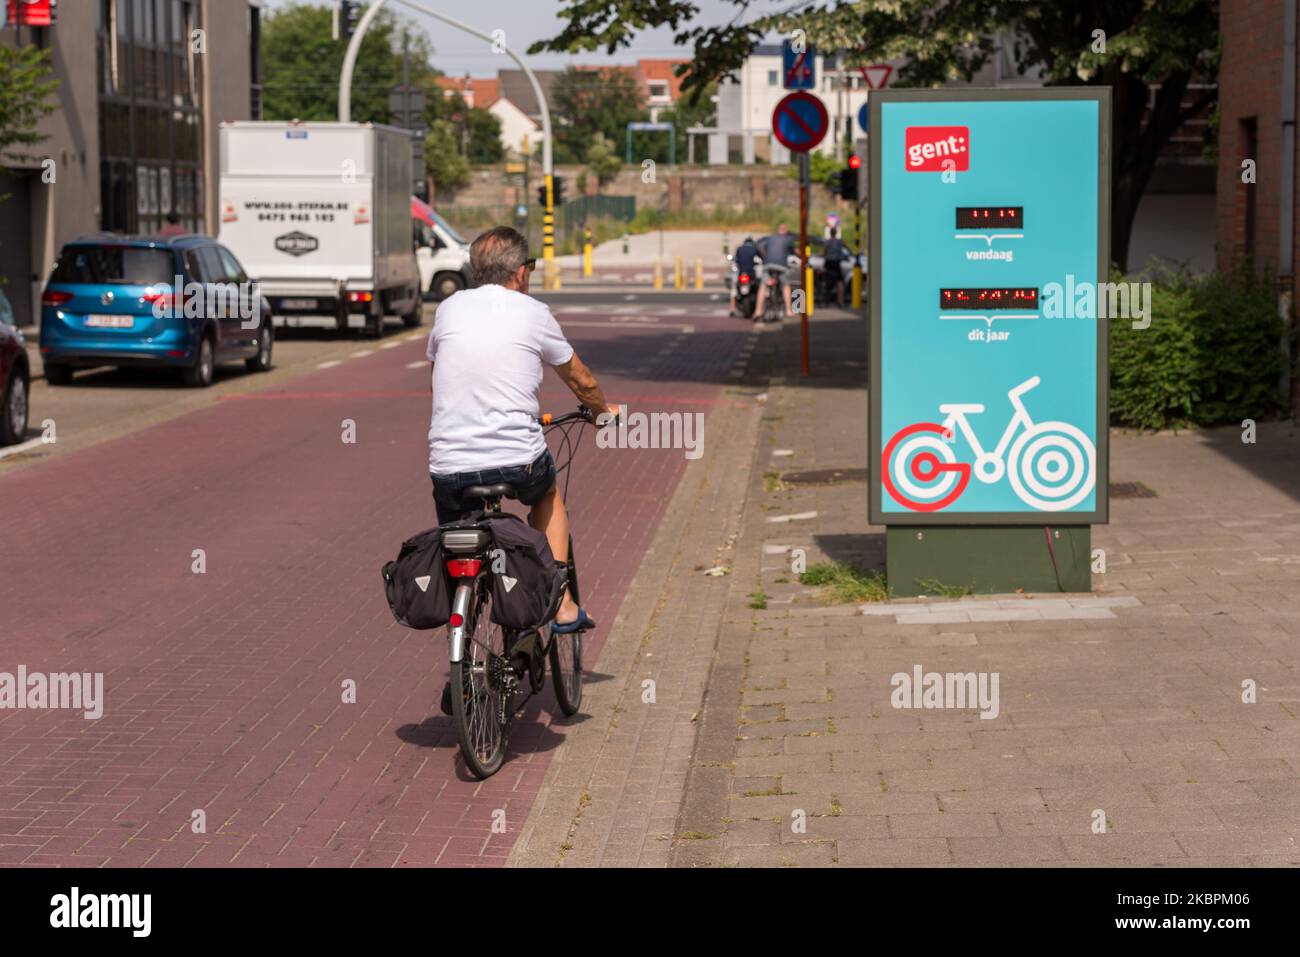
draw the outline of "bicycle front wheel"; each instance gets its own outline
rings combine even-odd
[[[470,771],[481,780],[498,772],[504,761],[507,745],[512,695],[508,679],[509,667],[504,655],[504,631],[490,620],[491,593],[484,587],[475,602],[463,659],[451,665],[452,710],[462,755]]]
[[[576,631],[571,633],[552,633],[549,655],[554,688],[561,711],[567,716],[575,715],[580,707],[582,695],[582,654],[583,632]],[[569,595],[575,603],[580,604],[580,598],[572,540],[571,536],[568,545],[567,573]]]

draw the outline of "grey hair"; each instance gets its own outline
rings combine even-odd
[[[510,281],[528,259],[528,247],[526,238],[518,231],[508,226],[497,226],[476,237],[470,248],[470,270],[477,285],[498,284],[503,285]]]

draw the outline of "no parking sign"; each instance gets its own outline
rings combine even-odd
[[[773,131],[779,142],[794,152],[806,152],[816,147],[824,137],[828,128],[828,115],[825,107],[818,98],[810,94],[801,91],[789,94],[778,103],[773,112]]]

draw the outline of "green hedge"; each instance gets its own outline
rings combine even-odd
[[[1240,422],[1245,418],[1267,417],[1281,411],[1278,381],[1284,362],[1279,343],[1283,328],[1277,312],[1273,283],[1241,266],[1226,274],[1161,276],[1153,283],[1150,327],[1135,330],[1129,321],[1117,319],[1110,322],[1110,409],[1113,424],[1155,429],[1190,425],[1205,426]]]

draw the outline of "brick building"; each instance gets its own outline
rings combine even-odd
[[[1238,257],[1248,257],[1279,274],[1285,292],[1293,287],[1295,270],[1300,263],[1296,250],[1296,180],[1295,101],[1298,79],[1295,55],[1296,8],[1300,0],[1224,0],[1221,11],[1222,58],[1219,79],[1219,148],[1216,258],[1220,269],[1228,268]],[[1255,183],[1242,183],[1243,161],[1254,160]],[[1284,74],[1288,29],[1290,33],[1290,64]],[[1284,247],[1290,247],[1289,264],[1280,261]]]

